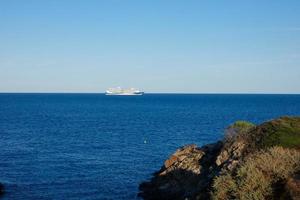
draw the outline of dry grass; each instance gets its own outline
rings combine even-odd
[[[227,173],[216,178],[214,181],[213,187],[214,191],[212,195],[213,199],[223,200],[228,199],[255,200],[272,199],[274,192],[272,186],[280,181],[284,181],[291,175],[300,169],[300,152],[294,149],[286,149],[282,147],[273,147],[267,150],[259,152],[249,156],[246,160],[237,170],[235,175]]]
[[[214,192],[212,195],[213,197],[213,199],[220,200],[230,199],[234,198],[234,194],[236,190],[237,186],[235,181],[231,175],[229,174],[225,174],[216,178],[214,181],[213,187],[215,191]]]

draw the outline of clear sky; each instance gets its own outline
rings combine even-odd
[[[147,92],[223,93],[300,93],[300,0],[294,0],[183,0],[135,0],[35,0],[0,0],[0,92],[103,92],[106,88],[115,86],[136,87]]]

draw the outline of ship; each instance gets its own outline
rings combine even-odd
[[[105,95],[142,95],[145,93],[141,91],[134,88],[122,89],[124,88],[118,87],[116,88],[110,88],[106,90]]]

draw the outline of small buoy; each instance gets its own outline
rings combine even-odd
[[[148,141],[144,140],[144,144],[148,143],[146,142]]]

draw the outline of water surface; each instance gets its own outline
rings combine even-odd
[[[213,142],[221,138],[225,127],[236,120],[246,120],[257,123],[284,115],[300,115],[300,95],[211,95],[147,94],[143,96],[106,96],[102,94],[0,94],[0,180],[5,186],[7,191],[3,199],[91,199],[136,199],[139,183],[150,178],[152,173],[159,169],[165,159],[180,146],[191,143],[201,145]]]

